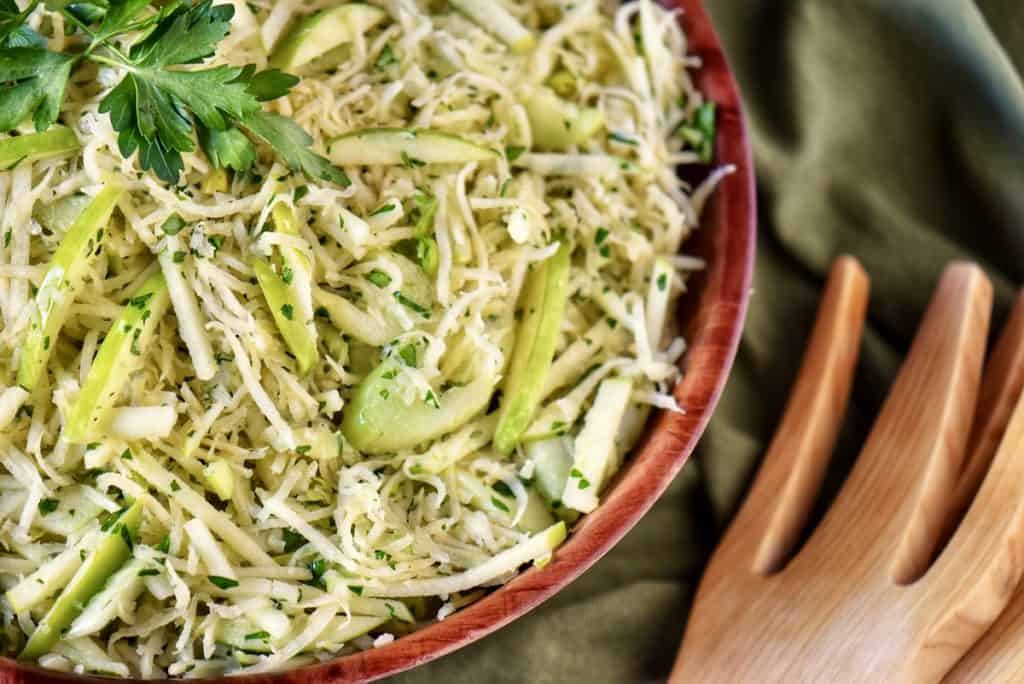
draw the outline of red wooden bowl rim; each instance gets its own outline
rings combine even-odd
[[[715,33],[700,0],[668,0],[664,3],[680,9],[692,54],[699,56],[704,64],[697,74],[699,89],[718,106],[717,160],[734,165],[737,171],[725,179],[714,194],[703,221],[705,227],[685,247],[708,255],[709,268],[691,290],[700,294],[686,297],[683,306],[692,310],[688,326],[689,351],[686,360],[686,373],[674,392],[686,415],[662,413],[597,510],[583,519],[546,567],[529,569],[489,595],[444,620],[381,647],[281,673],[192,681],[246,684],[332,684],[368,682],[420,665],[464,646],[504,626],[545,601],[593,565],[638,522],[660,496],[690,456],[709,419],[727,379],[741,335],[753,270],[756,224],[754,173],[739,95]],[[0,657],[0,683],[29,682],[33,684],[103,682],[107,679],[60,673]]]

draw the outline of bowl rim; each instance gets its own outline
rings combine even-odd
[[[599,509],[583,518],[546,566],[529,568],[498,589],[445,619],[377,648],[335,658],[325,662],[276,673],[192,680],[207,683],[230,681],[240,684],[313,684],[369,682],[416,667],[472,643],[519,618],[558,592],[604,556],[650,509],[689,458],[705,428],[723,390],[739,344],[751,289],[756,239],[756,193],[753,163],[739,92],[713,26],[701,0],[662,0],[662,4],[678,10],[686,31],[690,54],[700,57],[703,66],[696,72],[697,87],[718,106],[717,159],[736,168],[716,189],[702,223],[716,226],[716,231],[704,229],[691,238],[713,243],[709,248],[718,256],[704,275],[700,295],[683,305],[693,309],[689,327],[691,345],[686,357],[687,370],[673,392],[686,414],[662,412],[652,422],[644,439],[604,497]],[[110,682],[110,678],[62,673],[0,656],[0,680],[7,683],[58,684]],[[129,682],[174,681],[125,679]]]

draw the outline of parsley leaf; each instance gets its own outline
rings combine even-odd
[[[276,69],[272,69],[256,72],[256,66],[249,64],[243,68],[237,80],[246,84],[247,91],[261,102],[273,100],[285,95],[299,82],[299,78]]]
[[[104,7],[96,3],[74,3],[66,8],[83,23],[90,24],[102,17],[102,22],[96,33],[96,37],[101,40],[107,39],[129,30],[136,30],[155,23],[160,19],[162,15],[156,15],[140,23],[133,22],[140,12],[148,6],[151,0],[113,0]]]
[[[46,48],[47,42],[43,37],[30,27],[24,25],[16,28],[8,33],[0,44],[6,47],[33,47]]]
[[[210,575],[206,578],[213,584],[223,590],[231,589],[239,585],[238,581],[230,578],[220,576]]]
[[[290,529],[285,529],[283,532],[284,550],[285,553],[291,553],[305,545],[307,541],[302,535],[295,531]]]
[[[336,167],[327,159],[313,152],[309,148],[313,140],[300,126],[293,121],[277,114],[259,110],[247,116],[240,121],[240,125],[253,135],[273,148],[289,167],[315,178],[336,183],[343,187],[348,187],[351,183],[344,171]]]
[[[67,26],[88,39],[71,54],[46,50],[46,42],[24,22],[40,0],[34,0],[21,12],[15,0],[0,0],[0,124],[0,133],[9,132],[31,116],[40,132],[56,122],[73,67],[86,60],[123,71],[125,77],[101,100],[99,112],[110,114],[112,127],[118,132],[118,148],[125,158],[137,153],[140,168],[152,171],[167,183],[176,183],[183,168],[182,154],[196,149],[196,139],[215,167],[247,171],[257,158],[254,146],[246,134],[270,145],[290,168],[345,186],[350,183],[342,170],[308,149],[313,140],[301,127],[287,118],[262,111],[260,103],[286,95],[299,79],[275,69],[257,71],[253,64],[242,67],[223,65],[186,69],[213,56],[220,41],[228,34],[235,7],[229,4],[214,5],[212,0],[173,0],[156,9],[149,0],[46,0],[50,10],[62,13]],[[128,33],[140,35],[126,52],[110,39]]]
[[[230,128],[223,130],[210,129],[200,124],[197,128],[200,145],[213,166],[222,169],[228,168],[241,172],[247,171],[252,166],[256,159],[256,151],[251,141],[238,128]]]
[[[132,46],[129,55],[131,62],[139,68],[152,68],[195,63],[213,55],[218,42],[228,34],[235,7],[231,5],[213,5],[211,0],[204,0],[196,4],[179,6],[161,18],[146,37]],[[137,1],[129,0],[125,5],[140,5]],[[200,95],[216,97],[218,93],[204,93]]]
[[[40,1],[34,0],[21,12],[14,0],[1,0],[0,5],[0,46],[9,47],[45,47],[46,43],[41,36],[29,27],[24,25],[28,17],[34,10]]]
[[[32,114],[37,131],[43,131],[56,122],[75,58],[71,55],[57,53],[38,47],[14,47],[0,49],[0,81],[8,84],[0,96],[0,132],[9,132]]]

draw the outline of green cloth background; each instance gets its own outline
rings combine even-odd
[[[943,266],[952,259],[969,257],[983,264],[997,289],[996,323],[1002,322],[1024,267],[1024,1],[1011,0],[706,0],[743,92],[759,178],[760,231],[755,288],[742,346],[726,393],[696,455],[653,510],[607,557],[551,601],[499,632],[452,655],[393,680],[404,683],[638,683],[663,680],[671,666],[703,564],[742,495],[780,415],[830,262],[838,253],[856,254],[872,276],[870,315],[851,407],[830,481],[835,488],[877,410]]]

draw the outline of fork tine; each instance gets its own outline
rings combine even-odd
[[[918,579],[930,563],[944,502],[960,472],[978,389],[992,299],[992,285],[976,265],[955,262],[945,270],[906,359],[845,485],[797,561],[813,564],[835,553],[835,544],[860,546],[864,568],[889,567],[888,580],[903,584]]]
[[[945,516],[941,522],[942,532],[935,542],[940,545],[947,541],[976,494],[997,450],[1024,387],[1024,290],[1018,294],[1015,304],[985,367],[974,421],[968,442],[968,454]]]
[[[764,470],[750,496],[756,507],[761,499],[768,505],[774,502],[774,509],[767,519],[752,569],[759,574],[769,574],[780,569],[791,556],[798,542],[818,493],[846,411],[859,352],[870,287],[869,279],[859,262],[851,256],[841,256],[833,264],[799,373],[783,416],[764,459]]]
[[[914,681],[938,681],[985,633],[997,619],[1001,624],[1006,616],[1000,615],[1012,598],[1024,573],[1024,484],[1024,400],[1024,396],[1017,401],[988,473],[968,511],[949,543],[922,581],[919,607],[944,607],[907,659],[907,671]],[[980,653],[1000,642],[985,636]],[[976,679],[975,681],[1011,681],[996,679]],[[973,650],[969,657],[976,660],[978,656]]]
[[[761,574],[769,574],[779,569],[790,556],[799,538],[819,489],[846,408],[859,349],[868,298],[869,279],[855,258],[845,256],[837,259],[832,267],[802,364],[784,413],[753,486],[733,526],[738,531],[762,528],[760,545],[752,562],[752,571]]]

